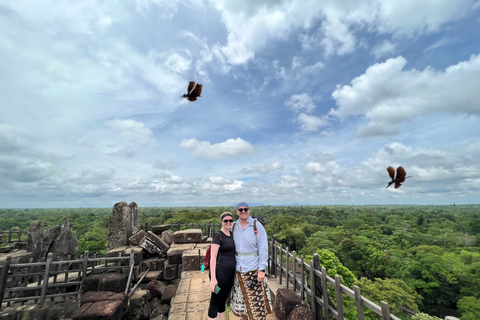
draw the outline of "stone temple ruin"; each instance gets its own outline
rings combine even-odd
[[[48,319],[90,320],[95,319],[148,319],[163,320],[168,319],[172,300],[176,294],[182,271],[199,270],[209,244],[199,228],[174,232],[169,225],[152,226],[150,231],[141,229],[138,220],[138,208],[136,203],[121,202],[114,205],[108,228],[108,256],[129,256],[133,249],[134,257],[134,265],[129,294],[125,293],[129,273],[91,273],[83,278],[78,301],[65,301],[71,305],[49,304],[42,308],[28,309],[26,305],[1,308],[0,319],[39,319],[44,317],[40,312],[48,312]],[[51,252],[56,260],[66,260],[70,257],[77,258],[78,242],[72,231],[72,224],[65,218],[62,225],[50,227],[45,231],[43,221],[34,221],[30,226],[25,250],[16,249],[2,254],[12,257],[12,263],[24,263],[42,261]]]

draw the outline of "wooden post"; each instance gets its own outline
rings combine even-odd
[[[3,263],[2,270],[0,278],[0,311],[1,309],[3,300],[6,286],[9,268],[10,268],[11,260],[11,256],[7,256],[5,261]]]
[[[292,268],[293,278],[293,291],[296,291],[297,286],[296,269],[296,251],[293,251],[293,264]]]
[[[273,273],[275,278],[277,278],[277,267],[278,263],[277,258],[277,236],[275,235],[273,235]]]
[[[280,262],[279,260],[280,267],[279,274],[280,272],[279,277],[279,284],[282,285],[283,266],[283,246],[284,245],[280,244]]]
[[[8,243],[11,243],[12,229],[10,229],[9,232],[8,239]]]
[[[301,299],[302,301],[305,300],[305,279],[306,275],[305,272],[304,257],[305,256],[301,255],[301,289],[300,293],[301,295]]]
[[[322,297],[321,279],[317,278],[314,274],[315,281],[315,285],[312,289],[315,293],[316,298],[317,297]],[[314,269],[320,271],[320,259],[318,254],[314,252],[313,257]],[[319,320],[323,319],[323,310],[321,305],[317,304],[316,308],[316,312],[315,319]]]
[[[336,300],[337,306],[338,318],[339,320],[343,320],[344,319],[343,306],[343,302],[341,284],[341,280],[339,276],[337,275],[335,275],[335,282]]]
[[[43,278],[43,283],[42,285],[40,298],[39,305],[43,306],[45,302],[45,297],[47,292],[49,277],[50,269],[53,258],[53,253],[48,253],[46,262],[44,275]]]
[[[385,320],[391,320],[390,309],[388,303],[384,302],[386,301],[381,301],[380,303],[382,314],[382,318]]]
[[[327,275],[326,268],[322,267],[321,266],[322,280],[322,288],[324,305],[325,317],[326,320],[329,320],[329,305],[328,288]]]
[[[316,285],[315,284],[314,262],[313,259],[310,263],[310,278],[311,298],[311,308],[314,319],[317,319],[317,305],[316,300],[315,289]]]
[[[22,229],[20,229],[18,233],[18,242],[21,242]]]
[[[362,300],[361,291],[359,287],[355,285],[354,286],[354,293],[356,305],[357,313],[357,318],[358,320],[362,320],[366,319],[364,317],[363,303]]]
[[[128,294],[128,291],[131,280],[133,275],[134,265],[134,251],[135,250],[131,249],[130,257],[129,268],[129,274],[126,286],[125,293]]]
[[[289,251],[289,247],[287,245],[286,252],[286,289],[289,289],[289,255],[290,255]]]

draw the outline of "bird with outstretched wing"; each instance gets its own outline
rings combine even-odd
[[[202,89],[203,85],[201,84],[197,84],[193,81],[190,81],[188,86],[188,90],[187,94],[182,95],[182,97],[187,99],[190,101],[196,101],[198,97],[201,97]]]
[[[399,166],[396,171],[396,178],[395,175],[395,170],[393,167],[389,166],[387,170],[391,179],[392,179],[388,184],[386,188],[387,188],[394,183],[395,183],[395,189],[399,188],[405,180],[406,178],[410,178],[411,176],[406,177],[406,172],[402,166]]]

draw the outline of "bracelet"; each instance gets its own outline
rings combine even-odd
[[[261,270],[258,270],[261,272],[266,273],[265,270],[265,269]]]

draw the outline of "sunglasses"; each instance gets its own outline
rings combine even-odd
[[[228,219],[230,220],[223,220],[224,223],[232,223],[235,221],[232,219]]]
[[[244,210],[246,212],[250,209],[248,208],[241,208],[237,209],[239,212],[243,212]]]

